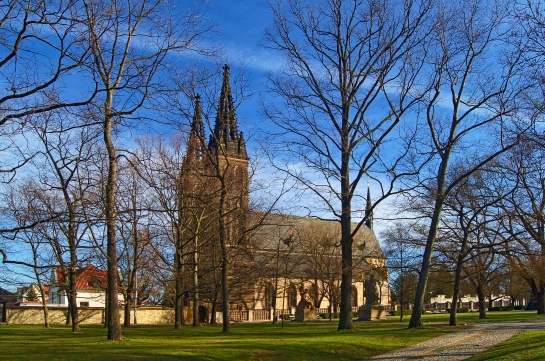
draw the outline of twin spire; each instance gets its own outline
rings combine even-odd
[[[366,220],[365,219],[365,224],[369,229],[373,230],[373,214],[371,198],[370,189],[370,185],[368,182],[367,198],[365,214]]]
[[[242,132],[239,133],[233,98],[230,83],[230,69],[228,65],[223,66],[223,80],[222,85],[213,132],[210,136],[208,146],[211,151],[220,152],[233,157],[244,159],[248,159],[246,149],[245,143]],[[202,119],[202,109],[200,103],[200,97],[198,94],[195,100],[195,111],[191,127],[191,134],[199,137],[204,140],[204,127]]]

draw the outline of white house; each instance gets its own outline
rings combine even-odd
[[[76,277],[77,307],[100,307],[104,308],[106,303],[107,274],[107,270],[101,270],[89,263],[86,267],[76,270]],[[69,284],[67,277],[63,272],[62,268],[57,267],[52,270],[52,279],[49,296],[49,305],[62,306],[68,307],[68,300],[66,294]]]

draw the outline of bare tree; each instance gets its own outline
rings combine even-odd
[[[423,105],[424,122],[429,131],[429,137],[424,138],[418,149],[416,159],[426,159],[431,160],[420,174],[429,178],[420,180],[424,190],[422,194],[433,195],[433,206],[429,213],[430,222],[414,306],[409,327],[421,327],[421,316],[433,251],[445,200],[452,189],[472,173],[516,143],[516,134],[503,132],[509,116],[517,109],[514,100],[518,94],[515,85],[516,59],[508,58],[507,50],[498,58],[495,45],[500,44],[505,47],[502,36],[509,9],[508,5],[498,2],[462,2],[442,4],[436,8],[435,21],[428,54],[429,86]],[[449,173],[449,164],[459,156],[469,161],[466,171],[451,177]],[[481,145],[482,141],[489,145],[485,150]]]
[[[62,108],[75,107],[85,104],[97,94],[94,82],[82,84],[79,76],[88,54],[86,47],[77,40],[77,20],[73,15],[78,1],[7,0],[0,3],[0,76],[3,85],[0,91],[0,117],[2,152],[11,152],[11,155],[1,162],[0,174],[5,182],[12,180],[18,169],[27,163],[35,154],[25,149],[19,133],[27,124],[28,116],[39,114]],[[79,83],[80,98],[73,97],[74,89],[69,85]]]
[[[281,130],[272,136],[279,142],[271,152],[275,154],[277,164],[299,162],[304,168],[279,166],[319,199],[324,208],[317,208],[335,216],[341,224],[342,269],[340,330],[352,328],[351,293],[353,268],[352,259],[353,236],[363,224],[365,219],[353,227],[352,216],[364,213],[355,206],[363,195],[358,192],[361,178],[368,177],[384,181],[381,195],[375,204],[393,192],[393,181],[405,172],[397,168],[397,156],[404,157],[403,145],[390,143],[395,129],[415,101],[410,92],[425,56],[415,54],[425,35],[422,26],[429,11],[429,3],[422,1],[393,1],[374,0],[370,2],[330,0],[309,3],[298,0],[291,0],[273,5],[274,26],[266,32],[266,46],[279,51],[287,58],[281,75],[270,77],[270,89],[277,95],[278,105],[268,104],[263,108],[266,115]],[[409,145],[413,139],[410,131],[404,134],[399,136]],[[387,143],[393,151],[386,159],[381,151]]]
[[[138,276],[140,269],[145,261],[145,248],[150,246],[149,227],[150,210],[148,205],[151,193],[146,189],[146,185],[139,175],[139,164],[135,158],[131,156],[131,161],[120,169],[117,212],[119,216],[118,218],[120,243],[122,244],[119,262],[120,268],[123,275],[125,289],[123,293],[125,299],[124,318],[124,326],[129,327],[131,322],[130,311],[132,305],[134,308],[134,323],[137,323],[136,311],[138,300]]]
[[[42,189],[37,190],[37,198],[42,200],[44,206],[49,212],[50,216],[58,218],[53,221],[59,228],[61,237],[46,231],[42,235],[50,241],[58,260],[58,264],[67,271],[66,278],[69,282],[67,294],[73,332],[79,332],[79,325],[76,294],[77,269],[84,254],[79,254],[82,241],[86,236],[92,224],[84,219],[82,209],[89,201],[86,197],[88,188],[94,186],[91,179],[87,179],[84,168],[88,169],[92,168],[92,159],[97,148],[98,129],[86,125],[85,118],[77,120],[72,118],[69,114],[57,111],[43,114],[30,122],[28,128],[41,141],[41,147],[45,160],[45,170],[40,163],[36,165]],[[68,258],[65,258],[65,246],[68,251]],[[40,194],[40,192],[51,195],[48,197]]]
[[[392,286],[398,302],[400,303],[400,322],[403,322],[404,310],[415,293],[414,280],[413,276],[416,273],[421,261],[422,239],[422,233],[426,231],[417,223],[411,224],[407,222],[397,222],[382,234],[385,246],[384,251],[387,258],[387,267],[391,276],[395,278]]]
[[[10,236],[10,241],[17,244],[16,248],[18,253],[25,255],[23,259],[28,260],[26,266],[32,268],[40,294],[39,300],[41,301],[44,318],[44,327],[49,328],[49,314],[47,304],[47,296],[45,290],[45,285],[42,280],[47,277],[46,273],[50,272],[50,268],[56,264],[54,256],[47,240],[34,228],[29,228],[25,225],[47,218],[48,210],[44,207],[42,202],[36,196],[41,190],[35,182],[31,180],[28,180],[12,184],[5,196],[4,203],[10,211],[3,214],[10,219],[21,229]],[[37,294],[34,301],[38,300]],[[34,290],[31,284],[30,290]]]
[[[443,229],[440,231],[447,242],[447,252],[450,253],[450,258],[455,266],[453,292],[450,314],[450,326],[457,326],[457,306],[459,301],[462,278],[469,272],[463,270],[468,264],[472,264],[471,257],[476,254],[482,256],[486,251],[480,248],[485,245],[479,244],[482,237],[482,233],[487,231],[494,218],[487,215],[489,209],[494,207],[500,198],[488,192],[485,186],[487,180],[481,171],[476,171],[453,188],[445,202],[445,210],[442,217]],[[466,172],[465,167],[459,165],[453,168],[452,172],[457,174]],[[484,277],[487,273],[483,270],[484,274],[477,277]]]
[[[92,70],[99,85],[100,95],[90,108],[102,125],[104,142],[108,158],[105,207],[105,220],[107,232],[108,290],[108,335],[107,340],[122,340],[122,335],[119,318],[118,303],[116,222],[116,188],[118,157],[113,132],[121,127],[124,121],[135,121],[129,116],[137,115],[138,111],[149,103],[151,97],[162,89],[166,83],[159,81],[163,65],[168,61],[167,56],[176,51],[196,49],[199,37],[207,28],[200,28],[202,18],[195,16],[197,8],[189,8],[185,14],[182,7],[170,7],[168,1],[155,0],[123,1],[83,0],[83,9],[82,20],[84,27],[82,35],[90,45],[92,61],[88,64]],[[172,14],[173,9],[177,9],[178,13]]]
[[[0,46],[0,76],[3,80],[4,85],[0,91],[0,125],[6,125],[11,121],[23,119],[28,115],[41,113],[62,107],[84,105],[94,94],[94,84],[85,84],[91,88],[88,100],[73,101],[69,90],[62,87],[76,78],[74,70],[82,66],[87,54],[85,47],[75,45],[77,19],[72,16],[77,2],[70,0],[53,2],[38,0],[8,0],[0,4],[0,35],[2,39]]]
[[[545,313],[545,275],[544,271],[545,259],[543,255],[545,248],[545,199],[544,194],[545,186],[545,171],[542,160],[544,155],[544,149],[535,141],[527,139],[497,166],[504,186],[514,191],[505,193],[506,195],[502,200],[502,212],[500,220],[500,235],[504,237],[504,251],[512,269],[516,271],[528,283],[538,303],[537,311],[541,314]]]

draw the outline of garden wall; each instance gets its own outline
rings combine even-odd
[[[10,324],[44,324],[43,311],[41,307],[30,307],[21,306],[6,309],[6,322]],[[172,309],[157,307],[141,307],[137,309],[137,324],[163,324],[174,323],[174,312]],[[78,313],[81,324],[102,324],[104,321],[104,309],[100,308],[79,308]],[[68,310],[60,307],[49,307],[48,312],[49,320],[50,324],[65,324]],[[121,323],[124,323],[124,313],[122,308],[120,308]],[[133,323],[134,317],[134,309],[131,309],[131,324]]]

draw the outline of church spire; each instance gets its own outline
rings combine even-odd
[[[195,100],[194,114],[192,119],[190,132],[189,137],[187,144],[187,149],[184,161],[185,160],[188,163],[193,165],[197,160],[202,160],[204,156],[204,142],[205,136],[204,125],[202,119],[202,109],[200,99],[200,95],[196,95]]]
[[[373,230],[373,214],[371,198],[370,191],[370,185],[368,181],[367,199],[366,202],[365,219],[366,217],[365,224],[366,226],[372,230]]]
[[[223,66],[223,79],[216,118],[213,133],[210,138],[209,145],[210,149],[218,151],[221,147],[221,151],[228,155],[246,159],[247,157],[245,143],[243,137],[242,132],[239,133],[233,98],[230,83],[230,69],[228,65]]]

